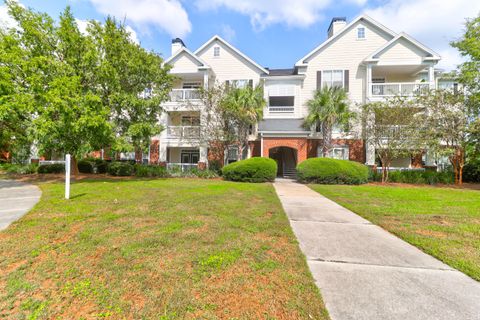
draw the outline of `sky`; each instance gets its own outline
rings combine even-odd
[[[131,33],[132,39],[147,49],[156,51],[166,58],[170,55],[171,38],[181,37],[188,48],[193,51],[217,33],[261,65],[270,68],[290,68],[301,58],[327,38],[327,30],[332,17],[346,17],[349,22],[359,15],[365,13],[396,32],[405,32],[440,54],[443,58],[438,67],[451,70],[463,61],[455,49],[448,44],[461,36],[466,18],[472,18],[480,13],[480,0],[19,0],[23,5],[48,14],[56,18],[67,5],[71,7],[80,27],[85,27],[87,20],[95,19],[102,22],[108,14],[125,21]],[[7,25],[11,22],[3,4],[0,8],[0,24]]]

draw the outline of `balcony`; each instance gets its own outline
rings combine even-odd
[[[168,126],[167,129],[167,134],[168,138],[179,139],[198,139],[200,136],[200,126]]]
[[[271,113],[293,113],[294,111],[294,106],[268,106],[268,112]]]
[[[374,83],[370,85],[370,93],[373,98],[383,98],[397,96],[412,96],[426,94],[430,89],[430,83],[411,83],[405,82],[403,83]]]
[[[199,92],[198,89],[172,89],[172,90],[169,95],[170,95],[170,100],[173,102],[177,102],[195,100],[200,100],[201,97]]]

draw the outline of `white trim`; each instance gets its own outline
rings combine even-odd
[[[253,65],[268,75],[269,71],[268,70],[262,67],[250,58],[244,54],[225,40],[218,35],[214,35],[213,37],[206,42],[199,48],[193,54],[197,55],[201,53],[208,45],[216,40],[220,41],[221,42],[236,53],[241,57],[246,60],[251,64]]]
[[[356,23],[361,20],[364,20],[372,24],[394,38],[397,34],[377,21],[373,19],[367,15],[364,14],[359,16],[352,21],[336,34],[331,37],[318,46],[298,61],[294,66],[306,66],[308,62],[304,62],[318,51],[329,44],[342,35]]]
[[[269,81],[280,80],[289,80],[287,79],[296,80],[302,80],[306,78],[306,75],[304,74],[300,74],[302,75],[293,75],[277,76],[263,75],[259,78],[264,79]]]
[[[165,59],[164,64],[169,64],[172,60],[178,56],[183,53],[185,53],[189,55],[202,65],[197,67],[200,69],[210,69],[210,66],[204,61],[185,47],[183,47],[173,55],[166,60]]]
[[[424,57],[423,60],[439,60],[441,59],[440,55],[431,49],[425,46],[402,31],[400,34],[399,34],[394,38],[378,49],[372,54],[367,57],[364,61],[377,61],[381,58],[378,58],[374,57],[386,50],[396,42],[402,38],[403,38],[430,55],[433,55],[430,57]]]

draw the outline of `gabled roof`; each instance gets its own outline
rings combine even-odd
[[[185,47],[183,47],[179,50],[173,55],[165,61],[163,62],[166,64],[170,63],[172,61],[177,57],[184,53],[190,56],[196,61],[199,63],[199,68],[202,69],[210,69],[210,66],[195,54],[193,53]]]
[[[304,66],[308,63],[305,61],[321,49],[325,47],[339,37],[345,33],[348,29],[359,21],[364,20],[370,23],[386,33],[390,35],[394,38],[397,34],[377,21],[367,15],[364,14],[357,17],[336,34],[329,38],[309,53],[298,61],[294,66]]]
[[[269,71],[267,69],[261,66],[240,51],[225,40],[218,35],[215,35],[194,52],[195,56],[201,52],[213,42],[218,41],[222,43],[241,57],[260,70],[268,75]]]
[[[417,47],[429,55],[428,57],[424,57],[424,60],[439,60],[442,58],[436,52],[429,48],[425,46],[407,34],[402,32],[395,37],[366,58],[365,61],[376,61],[379,59],[377,56],[385,51],[398,41],[403,38]]]

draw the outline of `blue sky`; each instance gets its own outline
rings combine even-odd
[[[75,17],[81,20],[97,19],[101,21],[109,14],[125,20],[143,47],[154,50],[168,57],[170,50],[170,42],[173,37],[181,37],[192,51],[197,48],[215,34],[219,34],[260,64],[272,68],[281,68],[292,67],[295,62],[324,40],[331,17],[344,16],[349,20],[362,13],[366,13],[397,32],[404,31],[439,53],[444,58],[439,66],[449,70],[462,61],[454,49],[450,48],[448,42],[460,36],[465,18],[474,16],[480,12],[480,1],[462,0],[451,1],[427,0],[275,0],[102,0],[19,0],[23,5],[48,13],[55,17],[68,5],[72,7]],[[0,7],[0,22],[7,20],[4,8]]]

